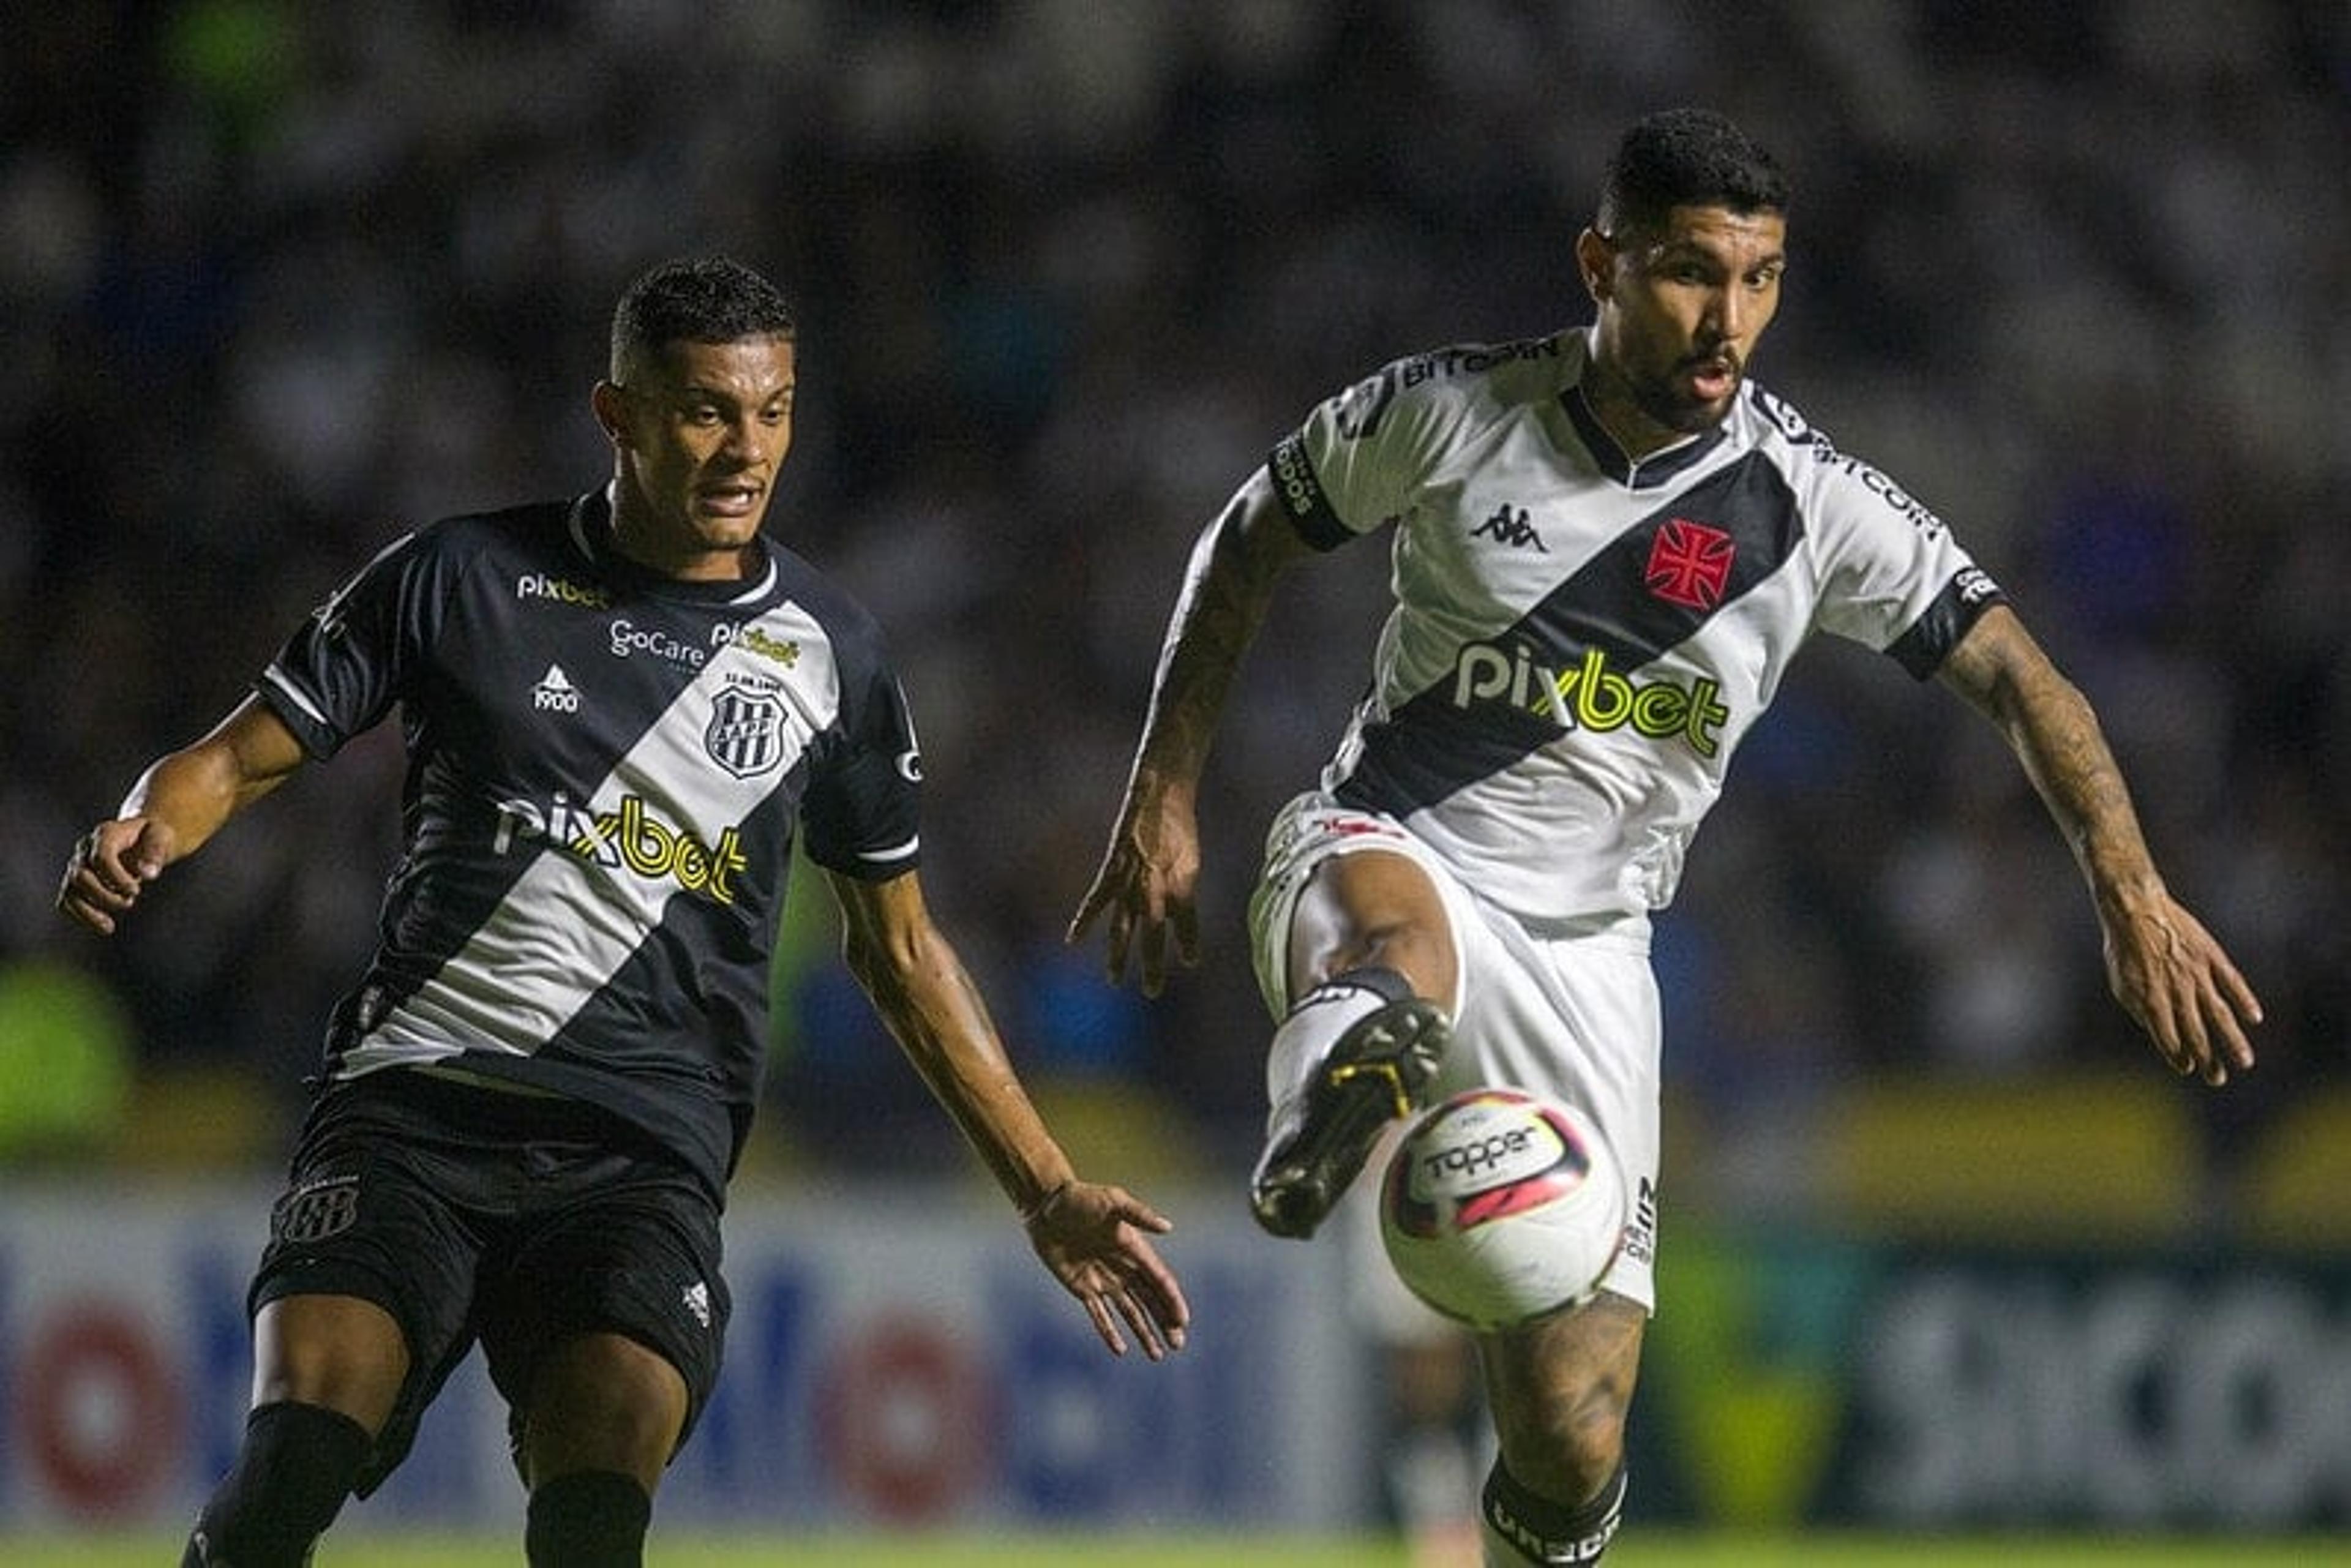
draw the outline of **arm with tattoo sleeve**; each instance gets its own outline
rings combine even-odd
[[[2102,930],[2109,988],[2173,1070],[2217,1086],[2255,1062],[2247,1030],[2262,1019],[2259,999],[2220,944],[2193,915],[2172,898],[2154,864],[2124,780],[2087,699],[2053,665],[2011,610],[1995,606],[1972,628],[1945,663],[1938,677],[1999,727],[2066,840],[2089,885]]]
[[[1194,964],[1198,952],[1196,889],[1200,856],[1196,802],[1198,781],[1236,673],[1259,631],[1281,573],[1311,550],[1280,510],[1265,469],[1259,469],[1197,538],[1162,648],[1146,720],[1108,850],[1069,930],[1073,942],[1107,912],[1108,971],[1114,983],[1123,977],[1130,950],[1136,949],[1143,990],[1155,997],[1165,985],[1170,936],[1182,963]]]

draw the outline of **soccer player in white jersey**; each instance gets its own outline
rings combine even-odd
[[[1870,466],[1841,453],[1747,374],[1782,287],[1788,190],[1772,158],[1721,116],[1681,109],[1642,119],[1625,132],[1574,258],[1596,311],[1590,326],[1529,341],[1403,359],[1314,410],[1202,532],[1166,634],[1138,751],[1102,864],[1072,920],[1072,940],[1104,921],[1110,972],[1159,991],[1172,957],[1196,960],[1197,783],[1233,675],[1287,568],[1383,527],[1392,529],[1394,605],[1377,645],[1374,680],[1318,785],[1278,813],[1249,913],[1255,966],[1273,1016],[1268,1144],[1250,1182],[1254,1213],[1277,1236],[1309,1236],[1350,1186],[1385,1124],[1439,1091],[1484,1082],[1567,1097],[1599,1118],[1636,1199],[1624,1249],[1590,1304],[1478,1340],[1499,1450],[1481,1498],[1489,1563],[1592,1563],[1606,1550],[1625,1497],[1624,1426],[1655,1291],[1660,1020],[1647,940],[1732,753],[1805,639],[1823,629],[1889,653],[1917,678],[1936,677],[2000,727],[2077,858],[2104,930],[2110,988],[2173,1069],[2216,1085],[2252,1065],[2259,1000],[2218,943],[2165,889],[2093,712],[1937,517]]]
[[[921,764],[905,701],[870,616],[762,527],[791,437],[798,374],[792,312],[767,279],[724,257],[661,264],[624,292],[614,313],[610,375],[590,396],[614,458],[610,483],[590,493],[434,523],[388,546],[295,632],[246,699],[204,737],[157,760],[68,859],[59,907],[100,934],[116,930],[157,876],[203,846],[233,815],[398,708],[411,759],[402,811],[407,848],[387,883],[378,950],[329,1024],[322,1075],[251,1289],[256,1369],[244,1444],[193,1531],[183,1568],[299,1568],[350,1493],[366,1494],[401,1461],[443,1380],[476,1341],[508,1406],[517,1463],[528,1490],[526,1554],[539,1568],[623,1568],[640,1563],[655,1486],[715,1388],[729,1304],[720,1260],[720,1210],[758,1100],[770,954],[795,838],[826,873],[845,918],[844,955],[886,1024],[1019,1209],[1034,1249],[1114,1354],[1134,1335],[1154,1361],[1183,1343],[1188,1308],[1151,1240],[1168,1222],[1122,1187],[1081,1180],[1019,1085],[975,985],[927,910],[918,873]]]

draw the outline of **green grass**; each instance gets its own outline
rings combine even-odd
[[[1610,1549],[1606,1568],[2307,1568],[2346,1561],[2351,1541],[2273,1538],[2241,1541],[2220,1537],[2184,1539],[2136,1536],[1991,1536],[1946,1537],[1828,1532],[1778,1536],[1652,1533],[1645,1537],[1627,1533]]]
[[[1386,1540],[1192,1534],[1165,1537],[1139,1531],[1117,1535],[1029,1534],[986,1538],[961,1536],[663,1537],[657,1532],[648,1553],[650,1568],[790,1568],[802,1563],[834,1568],[1412,1568],[1405,1551]],[[2046,1536],[1940,1538],[1829,1532],[1763,1537],[1636,1529],[1622,1537],[1609,1553],[1607,1568],[2274,1568],[2351,1561],[2351,1537],[2252,1540]],[[517,1541],[338,1534],[320,1546],[316,1568],[517,1568],[522,1559]],[[161,1568],[178,1560],[178,1539],[117,1534],[0,1538],[0,1559],[13,1568]]]

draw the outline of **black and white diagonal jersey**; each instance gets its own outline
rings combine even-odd
[[[325,1051],[330,1079],[400,1065],[452,1066],[601,1104],[656,1134],[721,1189],[749,1124],[767,1034],[768,960],[797,826],[812,862],[857,877],[886,878],[917,863],[920,766],[910,716],[872,620],[804,560],[769,540],[754,580],[684,583],[642,570],[611,550],[609,499],[601,495],[440,521],[393,543],[333,595],[287,643],[256,687],[312,756],[322,758],[398,708],[407,750],[402,855],[388,878],[377,948],[360,983],[336,1009]]]
[[[1934,515],[1867,465],[1837,451],[1785,403],[1750,382],[1719,426],[1632,464],[1593,416],[1580,387],[1592,348],[1586,329],[1510,344],[1458,347],[1398,361],[1322,404],[1268,459],[1272,487],[1302,537],[1324,549],[1393,523],[1392,610],[1377,644],[1374,686],[1354,715],[1322,783],[1344,802],[1393,813],[1495,903],[1531,919],[1569,921],[1646,913],[1670,901],[1690,838],[1720,791],[1729,758],[1807,637],[1822,629],[1888,652],[1923,679],[2000,593]]]

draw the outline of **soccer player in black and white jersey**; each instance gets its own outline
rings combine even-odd
[[[793,427],[796,329],[787,301],[755,271],[715,257],[656,266],[622,295],[592,410],[615,455],[610,486],[583,497],[441,521],[394,542],[334,594],[288,642],[249,696],[203,738],[156,761],[70,855],[59,905],[97,932],[113,932],[153,879],[204,844],[232,815],[398,708],[408,748],[404,853],[389,879],[377,952],[330,1021],[324,1071],[254,1280],[255,1398],[239,1458],[201,1512],[184,1563],[297,1568],[350,1493],[366,1494],[402,1459],[425,1406],[476,1339],[509,1408],[532,1564],[639,1563],[656,1483],[713,1391],[727,1314],[719,1216],[757,1099],[769,957],[796,831],[841,905],[848,962],[903,1048],[1013,1201],[1034,1249],[1115,1354],[1134,1337],[1154,1361],[1183,1343],[1189,1309],[1149,1238],[1168,1221],[1122,1188],[1081,1179],[1022,1090],[970,976],[927,912],[917,869],[920,761],[909,713],[874,622],[810,565],[761,532]]]
[[[1374,679],[1318,785],[1278,814],[1249,914],[1257,972],[1273,1014],[1268,1142],[1250,1185],[1255,1214],[1277,1236],[1310,1235],[1350,1186],[1388,1123],[1438,1092],[1487,1082],[1560,1094],[1597,1116],[1638,1199],[1621,1253],[1589,1305],[1478,1340],[1499,1450],[1481,1499],[1488,1563],[1591,1563],[1606,1549],[1624,1499],[1624,1425],[1654,1293],[1660,1021],[1647,940],[1732,753],[1806,639],[1823,630],[1887,652],[1917,678],[1936,677],[1999,727],[2077,857],[2103,928],[2110,988],[2173,1069],[2216,1085],[2252,1065],[2259,1000],[2218,943],[2165,889],[2093,712],[1937,517],[1868,465],[1840,453],[1747,372],[1779,299],[1785,261],[1787,184],[1771,156],[1719,115],[1672,110],[1628,128],[1573,256],[1596,310],[1590,327],[1511,345],[1458,348],[1401,361],[1314,410],[1202,533],[1167,631],[1139,747],[1104,859],[1071,924],[1073,940],[1102,920],[1113,979],[1134,959],[1146,992],[1196,956],[1197,780],[1233,675],[1287,568],[1390,526],[1395,602],[1377,646]]]

